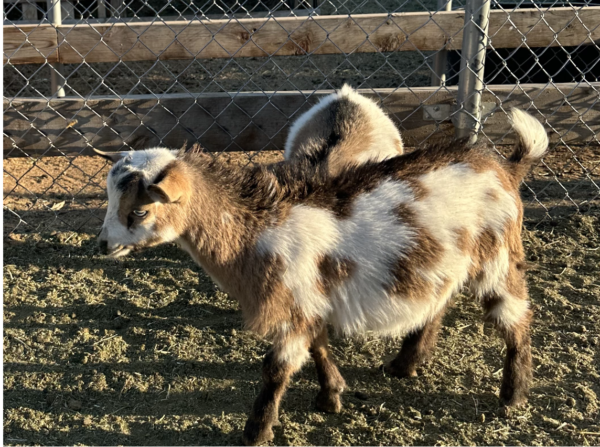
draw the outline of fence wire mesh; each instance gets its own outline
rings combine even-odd
[[[243,164],[274,160],[280,155],[289,124],[325,91],[341,87],[345,82],[373,96],[395,120],[410,148],[453,134],[452,119],[466,107],[454,107],[461,70],[461,44],[464,32],[464,2],[315,0],[124,0],[47,0],[4,0],[4,233],[15,232],[98,229],[106,206],[104,179],[109,166],[91,153],[92,148],[117,151],[160,145],[179,148],[183,142],[197,142],[215,154]],[[548,128],[551,140],[550,153],[526,180],[525,199],[542,217],[587,210],[597,205],[600,189],[600,82],[600,1],[567,2],[492,1],[488,28],[478,30],[487,37],[484,71],[465,63],[462,68],[476,74],[484,89],[467,92],[466,104],[473,95],[481,95],[481,112],[470,115],[481,127],[478,138],[492,144],[501,154],[512,140],[505,115],[509,107],[518,106],[531,112]],[[443,65],[436,70],[434,61],[442,56]]]

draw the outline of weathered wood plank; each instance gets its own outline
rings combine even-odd
[[[533,8],[526,8],[515,10],[497,10],[491,11],[489,29],[490,40],[489,45],[495,48],[516,48],[521,46],[525,43],[530,48],[539,47],[572,46],[597,43],[600,38],[600,5],[580,8],[567,7],[543,9]]]
[[[431,14],[427,12],[346,16],[328,16],[301,18],[219,20],[208,22],[177,22],[122,24],[61,27],[61,34],[68,36],[61,40],[61,63],[80,63],[84,58],[88,62],[106,62],[122,60],[136,60],[251,57],[282,55],[325,54],[427,50],[438,50],[447,45],[447,49],[461,49],[464,11],[450,11]],[[600,38],[600,7],[587,7],[579,11],[574,8],[554,8],[550,10],[524,9],[507,12],[499,10],[492,11],[490,19],[491,44],[496,48],[510,48],[522,45],[524,35],[530,47],[579,45],[585,42],[592,43]]]
[[[56,29],[50,25],[25,25],[19,24],[18,28],[13,25],[4,25],[3,30],[4,44],[3,42],[4,63],[10,62],[14,64],[23,64],[27,63],[40,64],[47,62],[51,63],[58,62],[57,37]]]
[[[207,58],[253,57],[312,54],[345,54],[357,52],[380,52],[425,50],[460,49],[462,44],[463,10],[432,13],[426,12],[345,16],[331,16],[272,18],[230,20],[123,23],[103,23],[59,26],[60,58],[61,63],[102,62]],[[536,9],[520,9],[508,12],[500,10],[492,11],[490,19],[491,44],[496,48],[512,48],[521,46],[525,37],[529,47],[566,46],[589,44],[600,40],[600,7],[554,8],[545,11]],[[30,59],[22,61],[12,56],[12,63],[31,63]]]
[[[4,100],[4,156],[75,154],[91,154],[92,147],[110,151],[136,149],[158,145],[178,148],[186,140],[190,142],[198,141],[209,151],[240,150],[252,151],[282,149],[290,122],[330,91],[311,92],[245,93],[236,94],[162,95],[158,101],[153,95],[135,96],[122,99],[111,97],[89,99],[69,98],[48,102],[35,99]],[[600,82],[592,85],[558,84],[557,88],[546,85],[490,86],[483,96],[483,102],[495,102],[507,110],[511,107],[529,108],[533,106],[547,118],[551,141],[562,141],[569,144],[598,143],[600,132]],[[452,136],[454,129],[450,122],[439,123],[424,120],[423,104],[452,104],[456,97],[456,87],[439,90],[436,86],[423,88],[366,90],[361,92],[369,96],[381,100],[384,108],[395,120],[408,146],[414,146],[432,138]],[[504,113],[499,110],[485,120],[484,131],[486,136],[497,142],[508,133],[502,143],[512,142],[508,122]],[[586,125],[580,124],[579,114]],[[539,119],[543,119],[541,115],[534,111]]]

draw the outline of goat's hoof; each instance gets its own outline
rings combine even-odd
[[[337,393],[328,392],[324,391],[320,391],[317,396],[316,401],[316,406],[318,410],[328,413],[338,413],[342,410],[342,405],[340,395]]]
[[[503,405],[503,406],[500,407],[497,412],[498,417],[506,419],[511,417],[510,416],[511,412],[509,407]]]
[[[274,439],[274,435],[272,430],[270,426],[261,428],[259,423],[249,420],[248,420],[245,426],[242,439],[243,444],[247,446],[254,446],[261,445],[265,444]]]
[[[514,393],[510,396],[505,396],[501,394],[500,398],[504,409],[510,407],[512,408],[516,408],[524,406],[527,402],[527,395]]]
[[[392,361],[382,366],[383,371],[387,374],[394,377],[399,378],[406,378],[417,377],[417,373],[415,368],[409,367],[397,367],[392,364]]]

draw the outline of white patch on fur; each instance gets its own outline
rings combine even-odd
[[[233,221],[233,216],[229,213],[227,212],[225,212],[221,214],[221,220],[224,225],[226,225]]]
[[[284,283],[291,291],[295,299],[296,304],[302,309],[306,317],[310,319],[328,314],[331,306],[318,290],[319,272],[317,262],[322,255],[331,251],[339,241],[340,234],[336,224],[336,220],[332,213],[326,210],[300,205],[292,208],[288,217],[281,226],[268,229],[261,234],[257,244],[258,250],[264,253],[275,253],[281,257],[286,269],[283,278]]]
[[[509,113],[509,117],[512,123],[513,130],[517,133],[521,141],[527,150],[526,159],[536,160],[542,158],[548,147],[548,138],[543,126],[540,122],[527,112],[520,110],[516,108],[512,108]]]
[[[302,137],[298,134],[317,114],[335,102],[345,98],[359,106],[374,129],[369,137],[372,142],[370,146],[363,149],[354,161],[360,164],[370,161],[379,161],[403,154],[403,143],[399,131],[393,122],[377,103],[355,91],[347,83],[341,89],[330,95],[326,96],[296,120],[291,127],[285,144],[284,159],[289,160],[294,150],[299,147],[296,140]]]
[[[173,227],[169,226],[165,226],[161,228],[160,234],[159,234],[163,243],[174,242],[180,237],[180,234]]]
[[[275,359],[278,362],[286,365],[292,369],[292,371],[296,371],[300,369],[304,363],[308,360],[309,356],[308,342],[305,336],[299,336],[297,335],[289,338],[277,339],[276,344],[274,347]],[[279,343],[277,341],[281,341],[283,341]]]
[[[176,158],[177,152],[162,148],[126,152],[123,158],[112,167],[107,179],[108,206],[100,238],[108,241],[109,252],[120,246],[127,246],[141,243],[154,235],[154,219],[150,217],[146,219],[132,231],[120,222],[118,216],[120,203],[122,194],[117,187],[120,180],[124,177],[134,172],[141,172],[146,185],[151,184],[164,168]],[[164,242],[169,242],[177,239],[166,230]],[[129,251],[118,252],[118,256],[125,256]]]
[[[489,312],[487,316],[497,323],[499,325],[505,328],[511,328],[520,323],[527,315],[529,308],[529,301],[515,297],[509,294],[504,294],[501,301],[496,304]]]

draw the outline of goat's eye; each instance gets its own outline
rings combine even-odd
[[[144,217],[147,213],[147,211],[143,210],[133,210],[133,214],[138,217]]]

